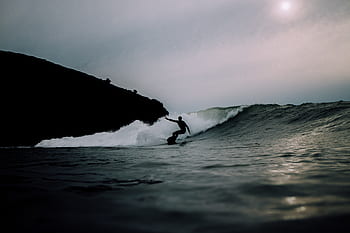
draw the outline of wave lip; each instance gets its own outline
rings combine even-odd
[[[170,136],[174,131],[178,130],[178,126],[175,124],[168,121],[162,118],[152,125],[148,125],[140,121],[136,121],[114,132],[104,132],[78,137],[66,137],[55,139],[44,140],[37,144],[36,147],[112,147],[145,146],[158,145],[166,143],[166,138]],[[245,108],[237,105],[236,107],[219,108],[219,107],[202,110],[195,112],[179,114],[175,113],[171,114],[169,118],[177,118],[180,114],[188,125],[189,125],[192,135],[198,134],[225,122],[236,115]],[[184,135],[180,135],[178,139],[182,139],[188,136],[188,134]]]

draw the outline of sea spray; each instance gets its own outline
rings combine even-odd
[[[166,138],[170,136],[174,131],[178,130],[177,124],[172,123],[162,118],[152,125],[148,125],[140,121],[136,121],[114,132],[104,132],[78,137],[65,137],[57,139],[44,140],[35,146],[39,147],[112,147],[135,146],[145,146],[162,144],[166,142]],[[245,107],[229,107],[225,108],[212,108],[195,112],[179,114],[175,113],[170,114],[170,118],[176,119],[180,114],[184,120],[189,126],[193,135],[203,132],[219,124],[220,124],[237,115]],[[188,136],[188,134],[178,136],[182,139]]]

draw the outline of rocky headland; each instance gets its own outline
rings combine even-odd
[[[34,57],[11,52],[0,51],[1,77],[0,85],[1,107],[1,126],[0,133],[1,137],[0,146],[32,146],[44,139],[57,138],[67,136],[79,136],[107,131],[114,131],[136,120],[140,120],[151,125],[160,118],[168,114],[162,103],[157,100],[142,96],[133,91],[124,89],[111,84],[109,79],[105,80]]]

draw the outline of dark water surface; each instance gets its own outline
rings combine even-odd
[[[258,105],[250,107],[226,122],[196,136],[186,139],[184,143],[171,146],[163,145],[143,147],[31,148],[1,148],[0,182],[4,226],[9,226],[10,232],[348,232],[350,225],[350,110],[348,102],[326,104],[311,104],[296,106]]]

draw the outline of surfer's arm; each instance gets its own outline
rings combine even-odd
[[[189,133],[190,135],[191,133],[190,128],[189,128],[187,124],[186,123],[186,127]]]
[[[174,122],[178,122],[176,120],[170,119],[166,117],[165,118],[166,120]]]

